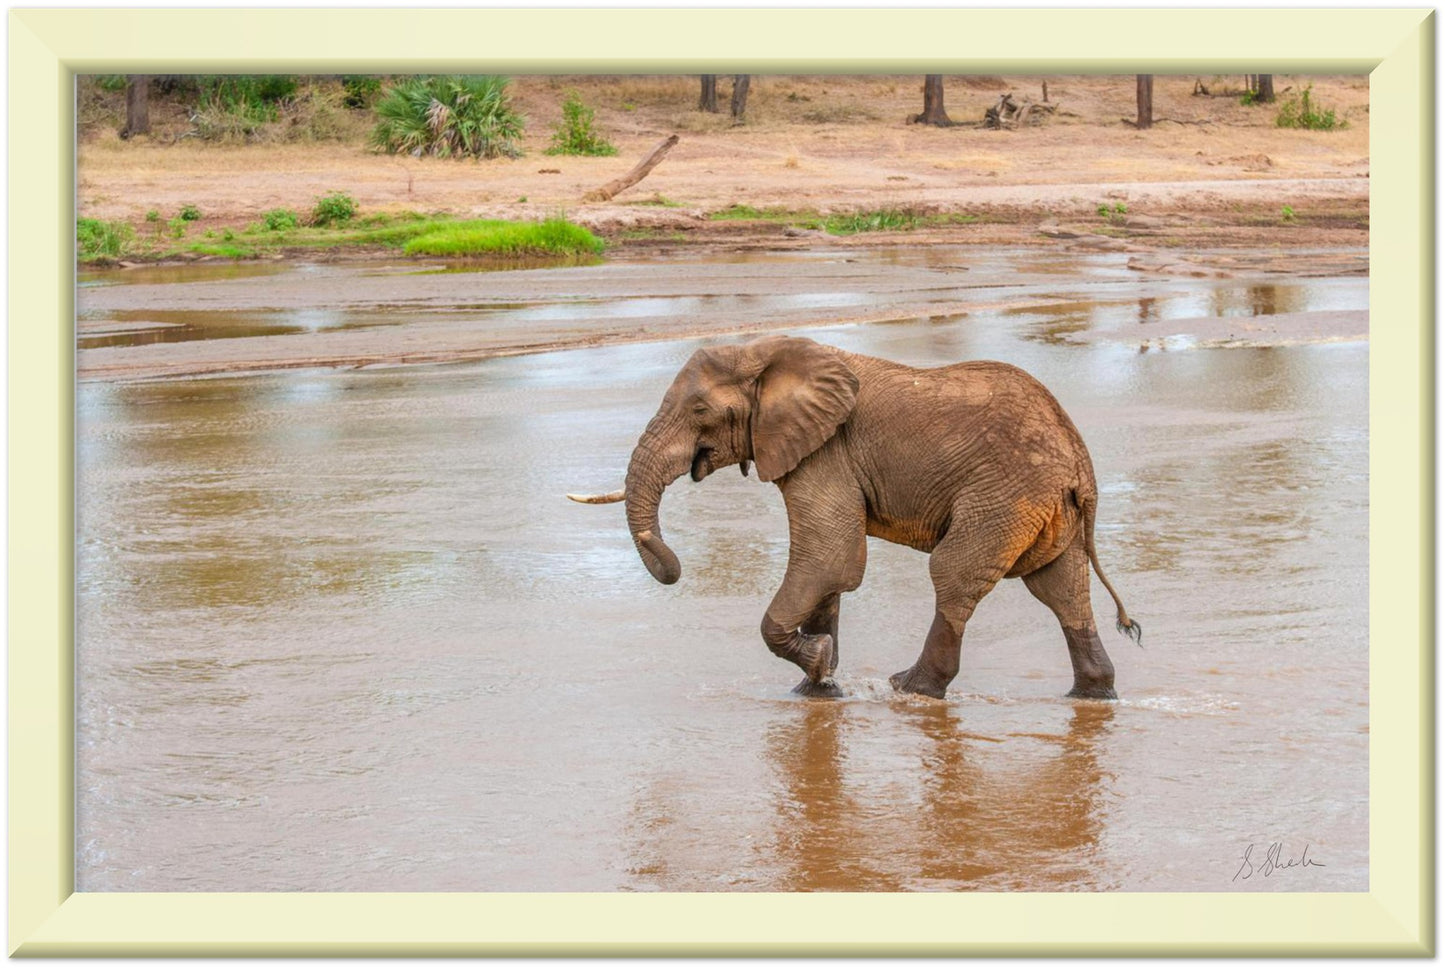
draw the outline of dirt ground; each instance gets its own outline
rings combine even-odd
[[[205,216],[191,233],[245,225],[273,207],[307,210],[319,194],[350,192],[364,214],[408,210],[474,217],[537,218],[562,213],[602,234],[615,250],[667,250],[678,246],[803,248],[817,241],[806,231],[768,223],[709,220],[708,215],[735,205],[832,213],[894,208],[975,216],[968,223],[908,232],[911,241],[1150,249],[1231,247],[1286,249],[1364,247],[1368,235],[1369,97],[1367,76],[1274,76],[1281,103],[1312,84],[1312,98],[1349,122],[1344,130],[1323,132],[1276,128],[1277,105],[1243,106],[1243,76],[1155,76],[1153,129],[1136,130],[1133,76],[949,77],[944,101],[955,126],[943,128],[906,123],[923,106],[920,76],[754,76],[745,124],[735,126],[725,112],[731,79],[719,78],[721,115],[699,113],[697,77],[516,77],[513,98],[528,119],[523,158],[480,162],[384,156],[364,148],[365,118],[352,119],[353,141],[222,145],[197,142],[178,106],[156,105],[154,135],[122,142],[115,134],[119,97],[81,99],[78,215],[142,223],[151,208],[169,216],[186,204],[197,205]],[[571,89],[596,111],[597,127],[620,148],[612,159],[543,155]],[[984,112],[1005,91],[1040,101],[1045,81],[1055,113],[1039,126],[1007,132],[980,127]],[[662,138],[676,133],[681,142],[645,180],[608,203],[582,203],[584,193],[626,172]],[[873,244],[883,239],[868,232],[833,244]],[[1106,220],[1097,213],[1101,204],[1125,210]]]

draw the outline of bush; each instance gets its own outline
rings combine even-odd
[[[584,105],[576,91],[570,91],[562,104],[563,120],[552,136],[552,146],[544,152],[548,155],[600,156],[612,156],[617,154],[617,148],[594,130],[595,110]]]
[[[506,78],[485,75],[415,77],[390,87],[374,105],[379,120],[370,137],[372,147],[386,152],[443,157],[518,157],[521,153],[516,143],[524,131],[525,118],[511,107]]]
[[[196,221],[202,219],[202,214],[198,207],[192,204],[188,204],[181,207],[177,217],[183,221]]]
[[[82,218],[77,220],[77,241],[78,251],[81,258],[92,258],[101,256],[118,257],[125,253],[135,233],[129,224],[119,221],[108,222],[89,218]]]
[[[333,192],[317,199],[311,219],[313,225],[322,227],[334,224],[343,224],[349,222],[356,214],[357,204],[351,196],[344,192]]]
[[[199,102],[202,107],[215,105],[231,110],[268,111],[274,120],[277,104],[294,96],[298,86],[297,77],[290,75],[210,75],[198,78]]]
[[[369,107],[381,91],[381,78],[371,75],[344,75],[341,79],[344,93],[343,104],[350,109],[357,110]]]
[[[1281,127],[1314,130],[1334,130],[1347,127],[1347,122],[1337,117],[1333,109],[1319,108],[1311,101],[1312,84],[1306,87],[1299,95],[1292,95],[1282,106],[1276,119],[1276,126]]]
[[[262,218],[262,224],[267,231],[281,231],[298,228],[300,224],[299,215],[293,210],[282,208],[264,212]]]

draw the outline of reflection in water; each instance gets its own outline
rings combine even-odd
[[[863,890],[1058,889],[1090,886],[1089,855],[1099,832],[1103,777],[1098,764],[1098,747],[1115,712],[1110,704],[1076,704],[1065,733],[994,738],[969,734],[959,710],[944,704],[911,705],[903,712],[904,725],[919,732],[918,764],[907,772],[878,777],[871,764],[866,727],[849,721],[849,704],[808,703],[793,722],[776,724],[768,734],[768,753],[781,779],[776,843],[784,865],[778,890]],[[877,792],[893,793],[882,810]]]
[[[770,769],[751,796],[720,799],[700,795],[694,783],[680,777],[653,782],[635,804],[630,872],[641,890],[739,889],[784,891],[1043,890],[1096,889],[1111,886],[1097,868],[1098,839],[1104,823],[1109,777],[1103,768],[1115,711],[1111,704],[1085,703],[1053,707],[1069,717],[1060,731],[985,736],[968,731],[966,713],[943,703],[796,702],[786,704],[760,737],[762,757]]]
[[[230,339],[397,325],[402,321],[393,316],[375,312],[350,312],[303,308],[294,310],[259,312],[239,312],[231,310],[115,310],[102,317],[82,319],[77,344],[78,349],[133,346],[217,339]]]

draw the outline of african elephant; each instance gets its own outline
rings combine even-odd
[[[679,372],[632,453],[623,490],[600,496],[570,497],[592,503],[625,499],[627,522],[639,554],[652,575],[665,585],[678,581],[682,566],[663,539],[658,514],[663,489],[686,472],[697,482],[727,465],[755,463],[760,478],[779,486],[789,519],[790,551],[784,579],[762,619],[761,634],[771,652],[798,665],[807,675],[795,691],[812,695],[837,695],[839,596],[860,586],[865,567],[868,535],[928,552],[937,608],[920,656],[912,667],[890,677],[895,689],[941,698],[959,670],[962,634],[978,602],[1003,577],[1021,577],[1029,591],[1053,611],[1062,627],[1075,675],[1070,696],[1115,699],[1113,666],[1098,636],[1090,602],[1090,564],[1117,605],[1117,627],[1137,642],[1142,634],[1101,570],[1093,543],[1098,492],[1090,458],[1076,428],[1052,395],[1026,372],[1005,363],[980,361],[923,370],[840,350],[807,339],[776,336],[698,350]]]

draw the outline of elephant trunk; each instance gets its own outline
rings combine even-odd
[[[662,538],[658,510],[664,489],[689,469],[692,457],[685,444],[674,439],[679,435],[671,422],[659,414],[650,424],[639,441],[630,459],[624,487],[628,526],[641,559],[655,579],[664,584],[674,584],[681,575],[681,563]]]

